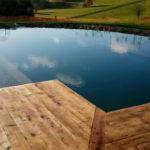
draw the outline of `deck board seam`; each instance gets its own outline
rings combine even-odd
[[[45,95],[51,100],[53,101],[52,97],[49,96],[48,93],[43,90],[43,88],[39,87],[40,86],[36,85],[41,83],[36,83],[36,84],[32,84],[37,88]],[[65,128],[67,132],[69,131],[74,138],[75,136],[72,131],[67,129],[67,127],[62,123],[63,122],[59,120],[60,124]],[[42,103],[41,101],[42,105],[44,105],[44,106],[50,114],[51,112],[55,118],[58,119],[46,106],[43,102]],[[80,142],[78,140],[74,140],[77,142],[77,141]],[[36,96],[36,94],[33,95]],[[46,81],[46,83],[47,83],[47,82]],[[71,112],[70,111],[70,113],[71,113]]]
[[[146,132],[145,132],[141,134],[135,134],[135,135],[124,138],[116,140],[112,142],[105,143],[105,145],[110,144],[112,144],[123,140],[127,140],[126,139],[138,136],[145,135],[145,133],[150,133],[150,131]]]
[[[16,122],[11,114],[8,109],[5,105],[4,103],[4,108],[5,110],[9,115],[15,124],[15,125],[19,131],[19,132],[22,136],[24,139],[24,140],[28,146],[29,149],[32,150],[31,146],[29,146],[30,144],[29,143],[25,138],[20,128]],[[8,138],[10,143],[11,143],[12,148],[15,149],[8,135],[7,138]],[[2,129],[4,130],[6,135],[7,135],[7,132],[5,128]]]
[[[41,102],[40,105],[42,105],[42,107],[46,109],[48,113],[50,113],[53,117],[57,119],[57,120],[61,125],[64,129],[65,127],[66,132],[70,133],[70,130],[66,129],[68,128],[61,123],[63,122],[60,122],[57,118],[52,112],[48,110],[46,106]],[[31,106],[32,104],[34,108],[38,111],[37,109],[31,101],[30,104],[31,102]],[[38,100],[39,103],[39,98],[37,97],[35,96],[37,95],[34,95]],[[30,101],[28,97],[26,98]],[[72,136],[74,135],[72,134],[71,134]]]
[[[13,150],[31,150],[40,149],[47,150],[49,149],[56,150],[60,149],[65,150],[71,149],[72,150],[103,150],[105,147],[109,149],[117,148],[128,149],[137,148],[142,149],[149,147],[150,138],[150,119],[149,117],[150,103],[145,104],[111,112],[106,113],[67,87],[58,81],[47,81],[43,82],[25,84],[21,86],[17,86],[0,89],[0,107],[2,106],[0,117],[0,128],[2,128],[0,139],[6,145],[2,145],[2,149],[10,145]],[[50,123],[55,123],[52,127]]]
[[[30,106],[31,105],[33,110],[34,110],[36,114],[39,118],[37,119],[40,119],[41,123],[42,121],[40,117],[40,113],[38,109],[36,108],[35,104],[34,104],[30,101],[28,96],[34,95],[35,97],[35,94],[31,94],[29,95],[23,95],[23,97],[27,100],[27,104],[28,102]],[[47,141],[43,139],[43,142],[47,145],[51,143],[47,143]],[[48,128],[48,124],[46,123],[45,122],[44,127]],[[41,129],[38,124],[37,127],[40,131],[41,133],[42,131]],[[51,132],[51,133],[55,138],[55,139],[59,138],[53,135],[55,134]],[[46,109],[47,109],[42,102],[41,102],[43,107]],[[46,92],[45,94],[44,91],[41,90],[42,93],[40,94],[44,93],[46,96]],[[65,145],[61,140],[60,143]],[[25,88],[29,91],[30,91],[26,86]],[[44,134],[43,132],[44,136],[46,136],[45,133]],[[49,113],[51,113],[50,111]]]
[[[49,93],[43,89],[42,87],[38,86],[39,83],[34,84],[39,90],[42,91],[46,96],[55,103],[55,100],[53,100],[53,98],[49,95]],[[67,109],[65,108],[71,115],[74,115],[76,118],[81,120],[83,124],[84,122],[85,126],[89,127],[86,125],[85,121],[81,120],[82,119],[75,115],[74,112],[70,111],[70,109]],[[72,90],[65,86],[65,85],[62,85],[62,83],[56,80],[58,82],[60,86],[63,86],[68,89],[67,90],[71,91]],[[45,106],[47,110],[49,111],[49,109],[47,109],[47,107]],[[75,91],[74,94],[76,94]],[[84,102],[87,102],[86,100]],[[47,83],[47,82],[44,82]],[[83,98],[83,99],[85,99]],[[61,85],[60,84],[61,84]],[[77,95],[78,95],[78,94]],[[89,102],[88,103],[89,103]],[[56,103],[57,104],[57,103]],[[94,106],[95,107],[95,106]],[[56,117],[57,118],[57,117]]]
[[[96,106],[95,108],[94,115],[92,122],[91,131],[89,140],[88,149],[86,150],[91,150],[89,149],[90,147],[92,136],[92,130],[95,117],[96,110]]]
[[[40,90],[51,100],[55,103],[57,104],[55,100],[52,98],[51,97],[48,93],[41,88],[37,86],[36,87]],[[67,109],[69,113],[75,116],[76,118],[80,119],[82,118],[80,118],[73,112],[68,108],[69,109]],[[86,122],[82,120],[81,119],[82,123],[84,123],[86,126]],[[49,111],[47,108],[46,109]],[[35,95],[36,97],[36,94]]]
[[[123,108],[121,109],[108,112],[107,113],[107,114],[111,114],[110,115],[114,113],[118,113],[121,112],[125,111],[129,110],[127,111],[139,108],[139,105],[142,109],[143,108],[147,107],[149,111],[150,109],[150,103],[145,103],[147,104],[136,105],[138,106],[132,106],[127,108]],[[144,109],[144,111],[145,111],[145,110]]]
[[[3,127],[2,126],[0,122],[0,131],[1,129],[4,134],[5,134],[7,141],[10,145],[11,146],[6,148],[11,148],[9,149],[14,150],[14,148],[13,148],[11,143],[7,135],[7,133]],[[3,144],[3,143],[2,142],[2,144]],[[0,144],[0,146],[1,146],[1,145]]]
[[[49,94],[41,88],[37,86],[36,86],[40,91],[41,89],[41,93],[42,92],[51,100],[55,103]],[[41,102],[44,107],[46,108],[49,113],[51,113],[57,120],[57,118],[45,105]],[[69,111],[70,114],[74,115],[75,114]],[[36,96],[38,95],[34,94],[35,97],[38,97]],[[60,121],[59,122],[65,127]],[[76,116],[79,120],[80,118]],[[84,121],[81,122],[86,123]],[[86,124],[85,123],[85,125],[86,125]]]
[[[42,119],[40,117],[40,113],[39,112],[34,105],[35,104],[32,104],[27,97],[25,97],[28,101],[26,102],[30,103],[30,104],[32,107],[32,108],[36,113],[39,118],[37,119],[41,119],[40,120],[42,123]],[[43,139],[43,142],[47,145],[50,143],[47,143],[47,141]],[[42,132],[41,127],[40,129],[39,125],[37,125],[37,128],[41,130],[39,131]],[[48,124],[44,124],[44,127],[48,128]],[[54,136],[54,135],[51,131],[52,134],[55,138],[56,140],[56,136]],[[65,144],[63,143],[62,142],[61,140],[61,143],[62,144]],[[45,133],[44,134],[45,136]]]
[[[104,134],[105,123],[105,119],[106,113],[98,108],[99,107],[95,107],[95,111],[92,124],[91,128],[91,132],[89,141],[88,150],[103,150],[104,148],[104,140],[105,132]]]

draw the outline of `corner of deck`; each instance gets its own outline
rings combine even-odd
[[[83,150],[125,150],[129,149],[138,150],[145,150],[150,149],[150,103],[107,113],[82,97],[57,80],[51,80],[37,83],[33,83],[3,88],[0,89],[0,150],[4,150],[8,149],[15,150]]]

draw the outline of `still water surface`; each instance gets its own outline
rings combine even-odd
[[[16,85],[26,83],[42,81],[54,79],[58,79],[77,92],[95,104],[107,111],[149,102],[150,98],[150,40],[148,37],[110,32],[103,32],[80,30],[40,28],[19,28],[15,30],[10,30],[0,29],[0,87]]]

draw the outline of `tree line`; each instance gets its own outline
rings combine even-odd
[[[0,16],[30,16],[34,15],[34,10],[36,10],[40,8],[43,8],[47,6],[52,5],[51,7],[56,6],[48,1],[50,0],[0,0]],[[88,7],[93,4],[93,0],[83,0],[83,5],[84,7]],[[62,7],[66,5],[63,5],[68,1],[66,0],[57,0],[54,2],[61,3]],[[57,5],[59,6],[58,3]]]
[[[39,8],[45,8],[48,4],[49,6],[49,0],[0,0],[0,16],[30,16],[34,15],[34,10],[38,9]],[[59,0],[60,3],[64,2],[64,0]]]
[[[31,0],[0,0],[0,15],[3,16],[30,16],[34,15],[34,8]]]

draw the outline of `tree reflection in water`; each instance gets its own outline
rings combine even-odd
[[[10,30],[8,29],[0,29],[0,41],[4,41],[8,39],[10,36]]]

